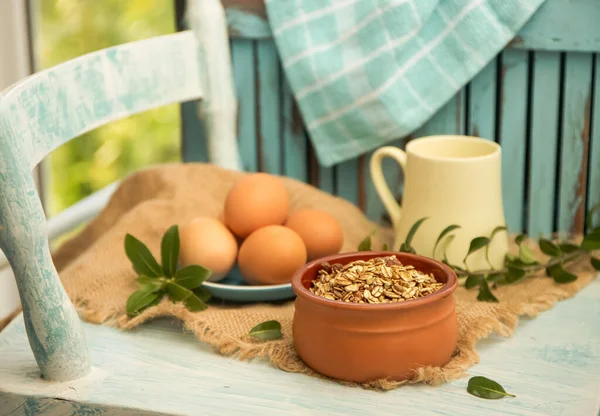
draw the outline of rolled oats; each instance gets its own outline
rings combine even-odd
[[[406,300],[416,299],[430,294],[442,288],[443,284],[436,281],[433,275],[420,272],[412,266],[405,266],[394,256],[372,258],[366,261],[358,260],[345,265],[323,263],[322,268],[318,273],[317,277],[312,283],[310,290],[315,294],[331,300],[336,300],[351,303],[379,303],[402,302]]]

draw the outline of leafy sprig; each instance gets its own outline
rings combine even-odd
[[[493,302],[499,302],[491,290],[500,285],[512,284],[545,269],[545,274],[559,284],[569,283],[577,280],[577,276],[566,270],[566,266],[575,261],[587,256],[593,268],[600,271],[600,257],[594,257],[593,252],[600,249],[600,226],[592,227],[593,214],[600,211],[600,204],[589,211],[586,217],[585,234],[580,245],[567,241],[560,241],[556,242],[543,238],[539,238],[538,245],[541,251],[549,257],[545,263],[538,260],[528,243],[530,239],[526,234],[520,234],[515,239],[518,249],[518,255],[507,254],[502,268],[495,269],[491,263],[489,256],[489,247],[494,238],[499,232],[508,230],[503,224],[495,228],[489,236],[478,236],[471,240],[467,253],[463,261],[464,267],[451,264],[447,259],[446,250],[456,235],[452,233],[462,227],[456,224],[450,225],[441,232],[434,245],[433,256],[435,256],[441,244],[445,242],[442,254],[442,261],[454,270],[460,278],[466,278],[464,284],[467,289],[478,288],[479,292],[477,297],[478,301]],[[488,270],[469,270],[467,263],[468,257],[485,248],[485,257],[490,266]],[[411,242],[419,228],[428,218],[424,217],[415,222],[409,231],[405,240],[400,247],[399,252],[417,253]],[[366,246],[365,242],[368,238],[368,246],[370,250],[370,238],[371,234],[360,244]]]
[[[127,234],[124,242],[126,254],[139,276],[136,280],[141,287],[129,297],[126,304],[127,315],[131,317],[141,313],[144,309],[157,304],[166,296],[174,302],[183,302],[187,309],[193,312],[204,310],[207,308],[206,302],[210,299],[211,295],[202,285],[210,275],[210,271],[200,265],[191,265],[178,269],[178,263],[180,244],[178,228],[175,224],[165,232],[161,242],[161,264],[155,259],[146,245],[132,235]]]

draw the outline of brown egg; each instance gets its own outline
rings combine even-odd
[[[287,217],[290,202],[288,193],[282,180],[275,176],[263,173],[256,173],[245,176],[234,185],[227,195],[224,208],[225,221],[230,230],[239,237],[245,238],[258,229],[270,225],[282,225]]]
[[[238,257],[238,266],[242,275],[247,282],[254,285],[271,285],[289,283],[295,271],[306,263],[306,249],[300,237],[291,229],[278,225],[262,227],[250,235],[241,245]]]
[[[342,247],[343,243],[343,232],[341,226],[334,217],[327,213],[319,210],[310,209],[306,209],[292,213],[286,221],[285,226],[296,232],[302,239],[307,249],[307,257],[309,261],[329,255],[338,253]]]
[[[234,236],[226,227],[223,223],[216,219],[208,217],[198,217],[179,228],[180,244],[180,262],[183,266],[192,265],[199,265],[212,271],[209,281],[218,281],[225,277],[233,267],[237,254],[238,248],[236,240]]]

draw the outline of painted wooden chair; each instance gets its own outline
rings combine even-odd
[[[599,283],[595,282],[575,298],[562,303],[530,323],[510,340],[483,342],[480,348],[483,359],[470,373],[511,381],[512,389],[527,392],[516,400],[490,403],[464,395],[465,379],[432,389],[421,385],[384,394],[355,390],[309,377],[281,372],[264,364],[233,361],[214,354],[171,322],[157,322],[126,334],[110,328],[80,323],[60,284],[50,258],[46,236],[53,237],[92,217],[107,202],[114,185],[87,199],[46,224],[29,171],[51,150],[84,132],[128,115],[172,102],[182,102],[184,160],[214,162],[238,168],[238,155],[222,154],[211,137],[235,138],[233,97],[207,88],[211,76],[224,75],[220,82],[227,84],[228,44],[223,26],[219,26],[220,8],[213,8],[215,15],[197,13],[193,30],[110,48],[68,62],[28,78],[0,95],[0,245],[10,262],[18,282],[24,312],[0,335],[0,414],[151,414],[343,414],[397,414],[399,403],[417,414],[439,414],[432,406],[438,403],[449,414],[597,414],[600,370]],[[507,222],[512,231],[524,230],[533,235],[556,230],[582,231],[584,209],[600,201],[600,127],[600,104],[595,52],[600,51],[599,9],[593,0],[548,0],[506,50],[413,136],[446,133],[472,134],[501,142],[504,153],[503,179]],[[384,220],[384,210],[368,177],[368,154],[328,169],[318,165],[281,69],[260,1],[224,0],[231,39],[231,59],[239,104],[238,137],[242,169],[280,173],[306,181],[359,205],[372,220]],[[384,165],[388,180],[400,195],[401,179],[395,166]],[[179,23],[183,21],[184,1],[177,1]],[[216,36],[214,43],[205,41],[208,32]],[[215,1],[190,2],[190,8]],[[206,66],[208,54],[218,62]],[[40,380],[34,357],[45,379]]]

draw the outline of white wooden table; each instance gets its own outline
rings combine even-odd
[[[534,320],[523,320],[512,339],[493,337],[480,343],[481,362],[469,370],[471,375],[483,375],[499,382],[518,397],[500,400],[482,400],[466,393],[467,377],[438,387],[410,386],[387,392],[376,392],[347,387],[299,374],[285,373],[263,362],[242,362],[217,355],[190,335],[182,333],[178,323],[170,321],[156,322],[130,332],[121,332],[111,328],[86,324],[85,328],[95,369],[90,377],[74,382],[50,384],[38,379],[39,372],[28,344],[21,316],[0,334],[0,415],[48,415],[52,416],[77,414],[108,415],[238,415],[428,415],[577,416],[598,415],[600,407],[600,278],[574,298],[561,302]]]

